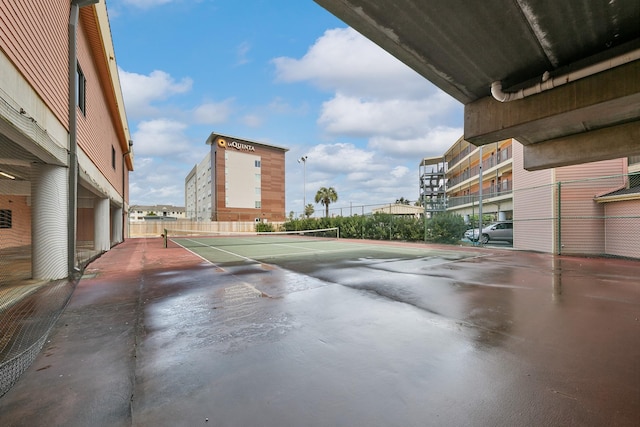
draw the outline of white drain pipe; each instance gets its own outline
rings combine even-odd
[[[493,82],[491,86],[491,94],[498,102],[507,102],[520,99],[581,79],[640,59],[640,49],[629,52],[575,71],[559,76],[551,78],[548,71],[543,74],[540,82],[530,87],[521,89],[515,92],[504,92],[502,89],[502,83],[498,81]]]
[[[67,241],[68,249],[68,269],[69,277],[72,277],[76,271],[77,201],[78,168],[77,145],[77,115],[76,107],[77,85],[77,30],[79,14],[79,8],[98,3],[100,0],[72,0],[68,28],[68,50],[69,55],[68,70],[69,92],[68,106],[69,132],[69,153],[68,198],[68,232]]]

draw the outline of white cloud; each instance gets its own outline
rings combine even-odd
[[[134,141],[134,152],[136,156],[172,156],[181,154],[189,149],[188,140],[184,133],[187,126],[183,123],[167,119],[154,119],[156,120],[143,121],[139,123],[137,129],[132,136]]]
[[[192,113],[193,122],[200,124],[218,124],[227,121],[231,113],[232,107],[231,109],[232,99],[217,103],[208,103],[202,104],[195,108]]]
[[[440,97],[433,97],[416,100],[412,100],[398,98],[375,101],[367,101],[357,98],[345,96],[339,93],[332,99],[324,103],[318,122],[329,134],[368,137],[375,135],[384,135],[396,138],[415,138],[425,133],[446,110],[451,110],[450,105],[445,102],[439,105]]]
[[[334,95],[323,103],[317,122],[328,138],[366,139],[368,150],[396,165],[406,161],[415,161],[416,165],[423,156],[442,154],[463,132],[461,124],[462,105],[446,94],[382,49],[350,28],[329,30],[312,45],[301,59],[281,58],[274,59],[278,81],[287,82],[310,82],[326,90],[333,91]],[[368,178],[352,172],[350,176],[355,180]],[[335,162],[342,167],[340,159]]]
[[[307,173],[307,187],[313,195],[318,188],[331,186],[348,199],[353,198],[352,194],[367,194],[362,200],[385,202],[391,197],[397,198],[409,192],[417,192],[416,180],[411,178],[411,169],[404,165],[400,165],[389,158],[381,155],[379,151],[361,149],[349,143],[338,143],[334,144],[320,144],[308,151],[308,158],[306,163]]]
[[[136,158],[136,169],[131,177],[130,187],[130,199],[132,204],[152,205],[161,204],[165,204],[180,205],[184,204],[184,178],[186,174],[183,167],[179,163],[173,162],[166,162],[159,158],[144,157],[142,158]]]
[[[237,57],[237,61],[236,64],[239,65],[244,65],[250,62],[248,58],[248,54],[251,49],[251,45],[247,42],[242,42],[237,48],[236,53]]]
[[[398,167],[394,167],[391,171],[391,176],[392,176],[397,179],[401,179],[409,174],[409,169],[405,166],[396,166]]]
[[[374,155],[372,151],[365,150],[358,148],[352,144],[344,143],[336,143],[334,144],[321,144],[314,147],[308,153],[307,165],[312,165],[314,171],[325,174],[338,174],[351,172],[366,171],[376,167],[373,163]]]
[[[158,108],[153,105],[155,102],[162,101],[173,95],[178,94],[185,93],[191,90],[192,82],[191,78],[184,78],[178,82],[169,74],[160,70],[154,70],[148,75],[140,74],[126,71],[120,68],[119,71],[119,76],[127,110],[127,115],[132,118],[155,116],[159,114]]]
[[[402,139],[396,139],[385,136],[375,136],[369,139],[368,148],[396,158],[415,159],[420,159],[424,157],[442,155],[463,133],[463,128],[452,128],[440,126],[425,130],[422,134],[414,138]]]
[[[293,82],[310,81],[322,88],[339,92],[351,96],[359,96],[392,98],[397,97],[417,99],[427,96],[435,91],[433,86],[407,66],[351,28],[327,30],[300,60],[284,57],[275,58],[273,62],[276,67],[277,80],[284,82]]]
[[[252,128],[256,128],[260,126],[264,121],[264,120],[261,116],[254,114],[247,114],[241,118],[241,122],[246,126]]]

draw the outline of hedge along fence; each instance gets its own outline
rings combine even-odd
[[[295,219],[285,222],[280,229],[284,231],[297,231],[339,227],[341,238],[381,240],[414,241],[423,241],[435,243],[446,243],[453,244],[459,242],[467,228],[461,215],[449,213],[441,213],[434,215],[431,219],[416,218],[412,216],[400,216],[383,213],[376,213],[372,215],[322,218],[307,218]]]

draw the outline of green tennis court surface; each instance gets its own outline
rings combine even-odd
[[[437,249],[417,244],[402,244],[402,242],[392,245],[387,242],[357,241],[340,239],[334,234],[318,236],[303,232],[298,233],[275,233],[269,234],[243,233],[212,235],[187,235],[173,236],[169,233],[167,244],[168,249],[182,247],[216,265],[247,263],[268,263],[278,265],[285,263],[304,261],[311,263],[326,263],[365,258],[430,258],[436,264],[478,256],[477,252],[452,249],[452,250]]]

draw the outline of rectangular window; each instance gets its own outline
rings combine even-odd
[[[261,201],[255,201],[255,208],[261,208]]]
[[[78,62],[77,67],[77,84],[76,103],[79,108],[86,117],[86,79],[82,70]]]
[[[261,166],[261,160],[255,160],[255,166],[256,168],[260,168]]]
[[[3,229],[12,228],[12,211],[7,209],[0,209],[0,229]]]
[[[112,167],[115,171],[116,167],[116,152],[114,147],[112,145]]]

